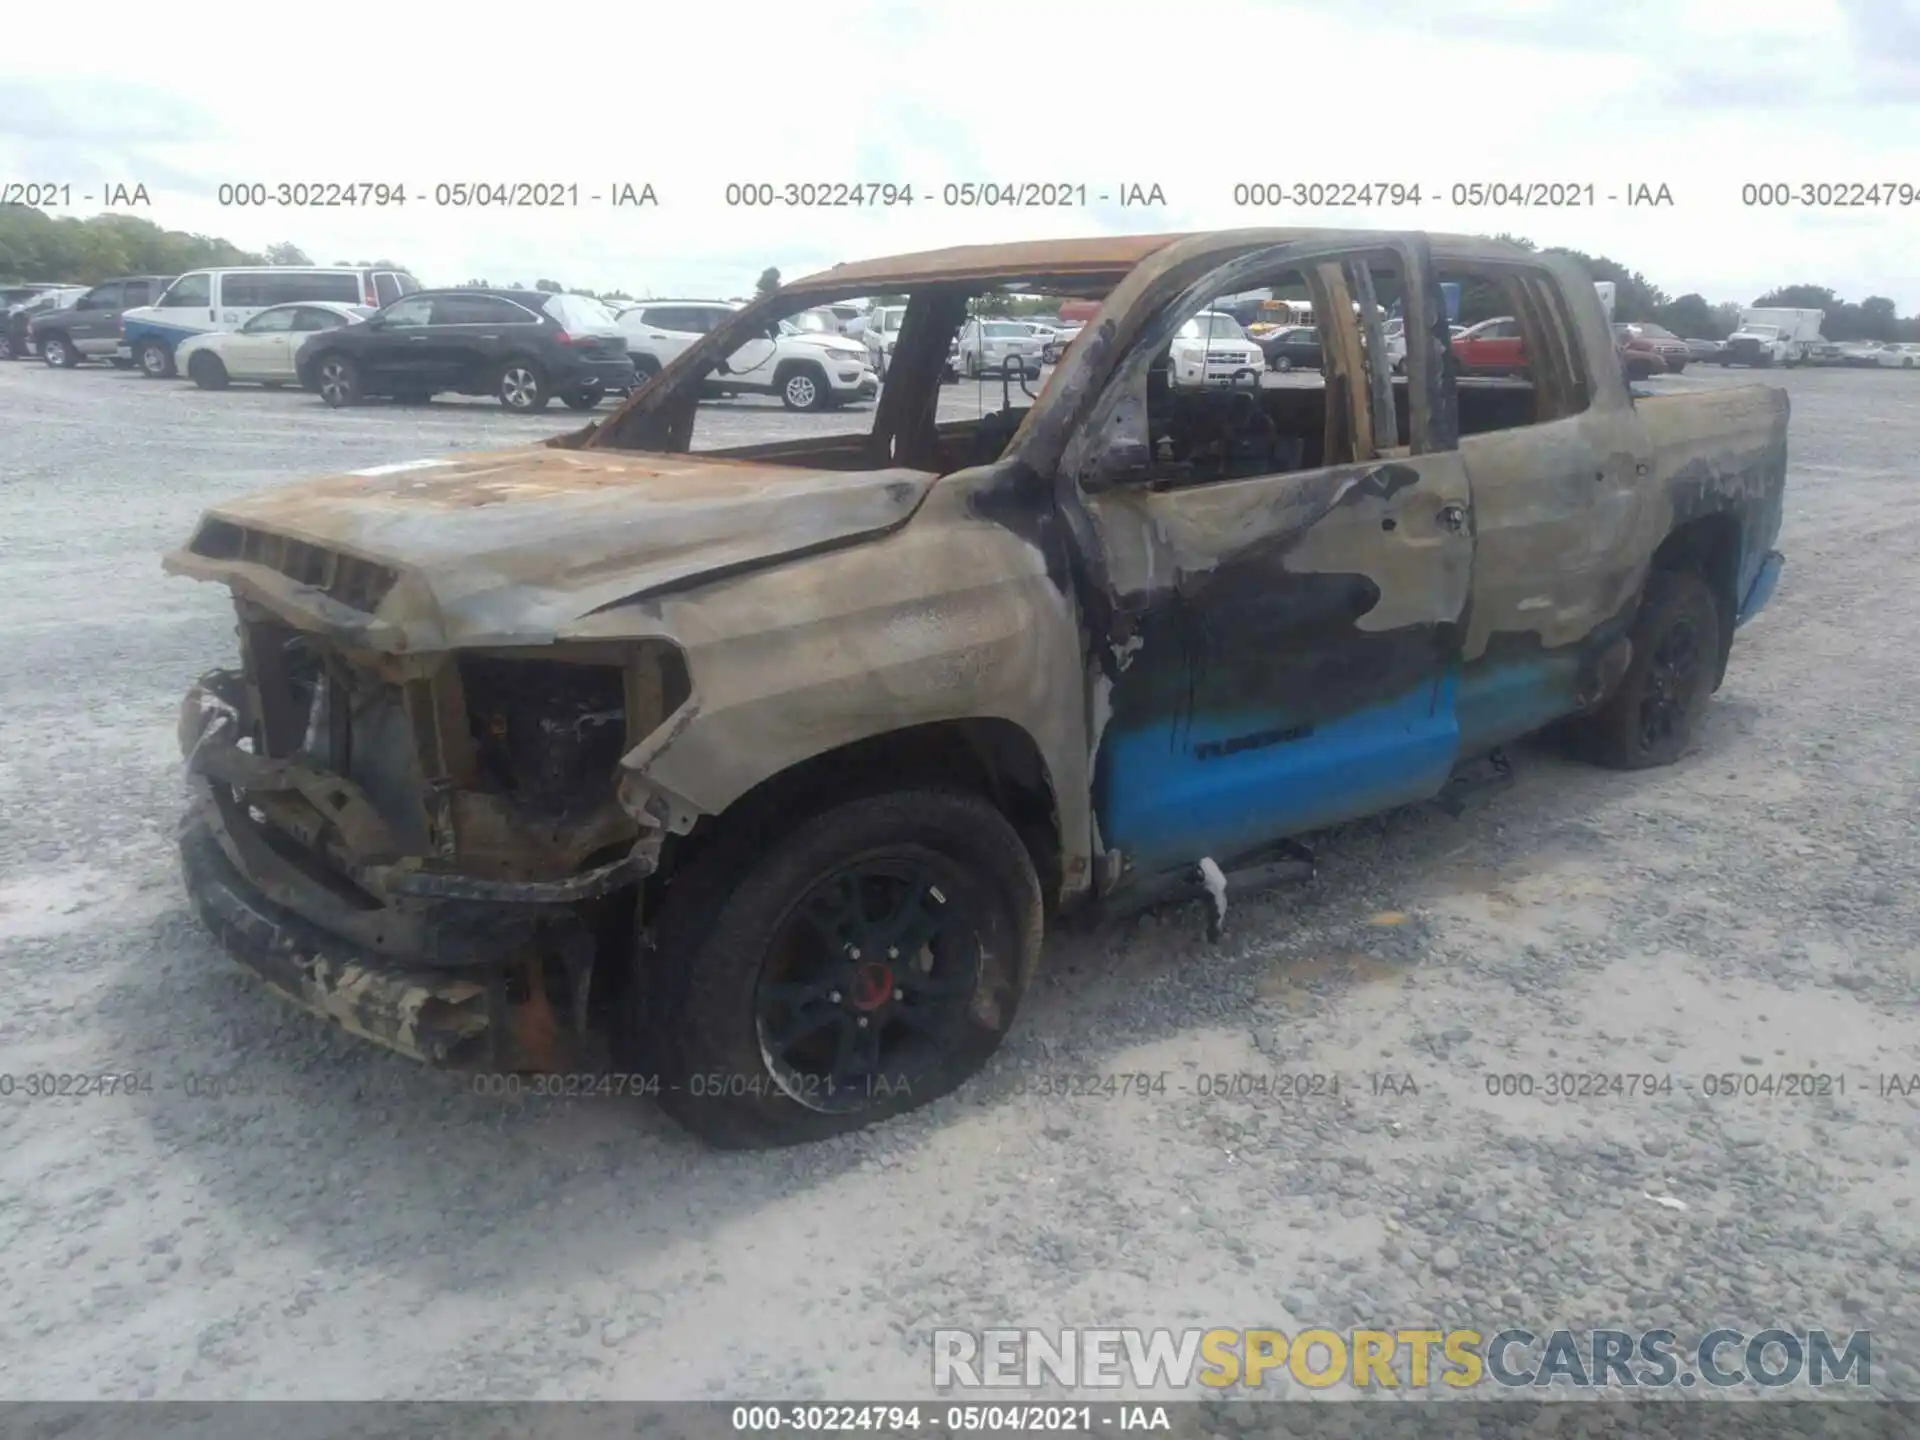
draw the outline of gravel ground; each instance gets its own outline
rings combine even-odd
[[[515,418],[481,403],[329,414],[309,397],[0,365],[0,715],[0,1071],[145,1074],[152,1088],[111,1098],[0,1101],[0,1397],[916,1397],[930,1386],[929,1330],[943,1325],[1506,1325],[1873,1328],[1875,1386],[1920,1394],[1918,1099],[1883,1094],[1881,1077],[1919,1074],[1914,634],[1920,627],[1920,383],[1889,372],[1790,372],[1792,461],[1780,596],[1743,637],[1696,751],[1671,770],[1615,775],[1522,746],[1516,784],[1454,819],[1416,808],[1324,836],[1315,882],[1233,908],[1226,941],[1210,947],[1191,908],[1056,942],[1006,1050],[963,1092],[879,1130],[774,1155],[716,1155],[635,1102],[502,1102],[343,1036],[277,1001],[223,961],[185,907],[169,837],[181,796],[173,717],[180,691],[233,644],[224,592],[162,577],[156,562],[216,497],[302,475],[547,435],[575,417]],[[1845,1076],[1844,1096],[1706,1096],[1704,1075],[1811,1071]],[[1339,1091],[1305,1098],[1203,1095],[1213,1074],[1337,1076]],[[1670,1075],[1670,1092],[1549,1101],[1550,1074]],[[1164,1089],[1128,1098],[1044,1094],[1050,1076],[1164,1075]],[[702,413],[709,443],[756,438],[776,422],[749,403]],[[1660,382],[1677,390],[1749,379],[1714,371]],[[1490,1095],[1502,1076],[1532,1076],[1533,1097]]]

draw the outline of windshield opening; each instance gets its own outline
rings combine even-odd
[[[886,292],[908,300],[868,310],[865,335],[849,335],[839,330],[832,295],[783,292],[743,308],[705,333],[673,336],[670,354],[647,351],[665,331],[657,317],[674,302],[650,302],[645,325],[629,309],[621,327],[640,372],[650,373],[652,361],[666,374],[594,429],[563,438],[563,443],[719,455],[821,470],[873,470],[897,466],[940,473],[994,460],[1004,450],[1045,388],[1060,353],[1049,344],[1063,300],[1097,305],[1124,271],[1055,281],[1038,276],[999,286],[968,280],[888,285]]]

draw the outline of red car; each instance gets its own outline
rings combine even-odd
[[[1681,373],[1692,357],[1692,352],[1686,341],[1657,325],[1646,323],[1620,323],[1613,326],[1617,344],[1631,356],[1654,355],[1664,363],[1650,373]]]
[[[1451,345],[1461,374],[1502,375],[1524,374],[1527,365],[1519,322],[1514,317],[1499,317],[1479,322],[1452,338]]]

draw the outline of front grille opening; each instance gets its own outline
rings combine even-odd
[[[366,613],[375,612],[399,578],[391,567],[298,540],[212,518],[203,523],[189,547],[193,554],[216,560],[237,560],[273,570],[301,584],[317,588],[339,603]]]
[[[206,558],[223,560],[238,559],[243,551],[247,533],[243,528],[226,521],[210,520],[202,525],[190,547],[192,552]]]
[[[539,811],[574,813],[597,806],[611,791],[620,758],[627,746],[624,672],[619,667],[542,661],[513,661],[462,658],[460,668],[481,786]]]

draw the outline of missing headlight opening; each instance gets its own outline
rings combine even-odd
[[[611,666],[525,661],[462,659],[459,665],[481,784],[536,809],[564,812],[589,804],[611,789],[615,771],[628,739],[624,671]]]

